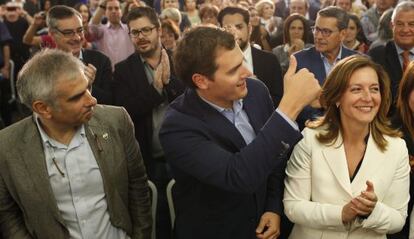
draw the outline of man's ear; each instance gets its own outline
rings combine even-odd
[[[210,80],[205,76],[201,74],[196,73],[192,76],[192,80],[197,89],[204,90],[208,89],[209,87]]]
[[[38,114],[43,118],[50,119],[52,116],[51,111],[52,113],[52,107],[50,106],[46,103],[40,100],[37,100],[32,103],[32,110]]]

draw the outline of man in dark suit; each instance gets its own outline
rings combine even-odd
[[[169,233],[170,225],[168,221],[168,207],[165,194],[165,188],[171,178],[171,175],[164,159],[164,153],[159,142],[158,133],[167,107],[170,101],[182,93],[182,85],[170,72],[170,61],[166,52],[162,47],[160,39],[161,33],[160,23],[154,9],[147,7],[140,7],[133,10],[128,14],[127,22],[130,33],[136,52],[123,61],[115,65],[114,78],[116,83],[115,92],[115,100],[117,105],[124,106],[131,116],[135,126],[135,134],[140,146],[149,177],[156,185],[159,193],[158,201],[157,220],[157,232],[158,238],[169,238]]]
[[[327,76],[337,62],[346,57],[358,53],[342,46],[342,42],[345,37],[349,19],[348,14],[340,8],[331,6],[321,10],[318,13],[313,30],[315,46],[298,52],[295,55],[298,64],[297,69],[306,68],[315,75],[322,86]],[[323,113],[317,109],[313,109],[310,107],[306,107],[299,117],[298,121],[300,128],[304,127],[306,120],[320,116]]]
[[[388,42],[385,46],[379,46],[369,51],[368,54],[375,62],[383,66],[391,80],[391,89],[393,100],[392,112],[394,109],[399,83],[403,75],[404,61],[404,56],[406,53],[406,62],[414,61],[414,31],[409,24],[414,22],[414,3],[407,1],[399,4],[394,10],[392,17],[393,40]]]
[[[72,55],[62,51],[49,49],[34,56],[21,70],[17,82],[17,88],[21,102],[33,110],[34,115],[0,131],[0,234],[5,238],[51,238],[55,239],[74,238],[151,238],[151,206],[145,169],[138,145],[133,134],[133,125],[126,111],[121,108],[96,104],[96,100],[89,91],[89,82],[84,73],[84,64]]]
[[[221,26],[227,28],[232,28],[236,36],[237,42],[244,55],[244,59],[249,70],[253,72],[259,80],[260,80],[267,86],[275,106],[279,104],[283,94],[283,79],[280,64],[276,56],[271,53],[260,50],[250,45],[249,41],[252,28],[250,24],[250,16],[247,10],[237,7],[226,7],[219,12],[218,16],[218,20]]]
[[[292,56],[291,67],[285,75],[285,92],[275,112],[267,90],[261,81],[248,78],[252,75],[243,62],[244,57],[232,34],[222,30],[208,27],[198,27],[185,34],[177,47],[174,59],[176,73],[189,88],[170,105],[160,132],[160,140],[176,181],[175,192],[175,207],[176,211],[175,234],[177,239],[197,238],[202,239],[237,238],[241,239],[272,238],[279,234],[280,215],[282,211],[284,156],[302,136],[293,121],[302,108],[317,97],[320,87],[313,75],[304,69],[295,74],[296,61]]]
[[[55,43],[58,49],[69,52],[83,61],[85,65],[85,72],[91,83],[92,87],[92,93],[100,104],[113,104],[113,96],[112,69],[110,59],[100,52],[94,50],[82,49],[82,45],[84,40],[84,35],[82,23],[82,16],[73,8],[61,5],[59,5],[51,8],[48,13],[47,23],[49,28],[49,32]]]

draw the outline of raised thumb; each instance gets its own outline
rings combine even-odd
[[[291,54],[289,64],[289,68],[287,70],[285,74],[285,77],[284,78],[292,76],[294,74],[295,74],[297,66],[297,62],[295,57],[296,56],[292,55]]]

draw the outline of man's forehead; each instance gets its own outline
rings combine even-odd
[[[315,25],[319,27],[337,27],[337,23],[338,23],[337,19],[334,17],[327,17],[319,16],[318,14],[316,21],[315,20]]]
[[[107,7],[110,6],[120,6],[120,4],[118,0],[111,0],[107,2]]]
[[[61,19],[59,19],[57,21],[57,25],[62,28],[69,28],[76,27],[74,28],[82,27],[82,20],[77,16],[75,15],[69,18]]]

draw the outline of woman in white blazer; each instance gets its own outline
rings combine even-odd
[[[340,61],[331,72],[324,84],[321,96],[321,104],[326,110],[324,117],[309,123],[302,133],[304,137],[295,147],[287,166],[285,183],[284,204],[286,216],[295,224],[289,239],[331,239],[350,238],[355,239],[386,238],[386,233],[395,233],[403,227],[407,214],[407,205],[409,198],[409,168],[407,148],[399,132],[391,129],[386,116],[391,103],[389,80],[382,68],[363,56],[351,56]]]

